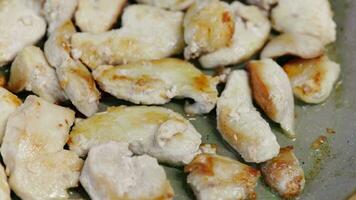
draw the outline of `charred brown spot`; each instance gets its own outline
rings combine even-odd
[[[198,155],[191,163],[187,165],[184,169],[185,172],[191,172],[200,174],[206,176],[214,176],[214,169],[213,171],[214,166],[214,162],[213,157],[212,157],[208,155],[204,155],[200,154],[202,155]]]
[[[200,75],[194,78],[194,88],[195,88],[200,91],[204,92],[208,92],[210,89],[210,84],[208,76],[207,76],[203,74]]]
[[[227,11],[225,11],[222,15],[222,21],[225,23],[233,21],[232,20],[232,18],[229,12]]]
[[[312,143],[311,147],[314,149],[320,149],[321,145],[327,142],[327,137],[325,136],[320,136]]]

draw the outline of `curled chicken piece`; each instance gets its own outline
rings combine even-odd
[[[10,188],[8,184],[7,178],[4,167],[0,164],[0,199],[3,200],[11,200],[10,192]]]
[[[271,14],[272,24],[275,29],[282,32],[289,33],[304,34],[314,36],[322,41],[323,45],[328,44],[336,40],[336,25],[333,19],[333,15],[330,4],[328,0],[297,0],[299,1],[291,0],[279,0],[277,6],[272,10]]]
[[[198,154],[189,165],[185,166],[185,171],[189,173],[187,180],[188,184],[192,187],[197,200],[228,200],[237,199],[241,200],[248,199],[256,199],[255,189],[260,173],[259,171],[249,166],[229,158],[212,154]]]
[[[186,164],[190,162],[198,152],[201,141],[201,135],[195,129],[191,123],[180,115],[168,109],[161,107],[136,106],[130,107],[122,106],[118,107],[109,108],[106,112],[98,113],[89,118],[78,122],[73,128],[70,134],[70,138],[68,143],[70,148],[82,156],[85,155],[92,146],[110,141],[117,141],[130,143],[130,149],[136,154],[147,154],[156,158],[160,161],[175,164]]]
[[[280,0],[247,0],[248,3],[251,4],[258,6],[258,7],[263,9],[267,11],[269,11],[270,10],[272,6],[276,5],[279,1]]]
[[[10,116],[8,120],[1,150],[1,154],[5,162],[9,177],[9,184],[13,191],[22,199],[59,199],[68,198],[67,190],[68,188],[77,186],[81,167],[83,161],[73,152],[63,149],[68,137],[69,130],[74,120],[74,112],[69,109],[52,104],[40,98],[31,95],[27,97],[24,103]]]
[[[104,32],[110,29],[116,22],[124,6],[127,2],[127,0],[79,0],[78,8],[75,14],[75,24],[79,27],[81,31],[85,32],[100,33]]]
[[[262,60],[249,62],[248,66],[254,99],[267,115],[271,119],[276,122],[280,124],[285,133],[290,137],[295,138],[294,125],[294,99],[293,94],[292,87],[289,80],[287,75],[279,65],[271,59],[264,59]]]
[[[184,38],[187,45],[184,51],[184,55],[186,59],[194,58],[198,57],[202,54],[213,52],[221,48],[224,48],[230,46],[234,32],[234,15],[230,7],[226,2],[222,2],[218,0],[197,0],[188,10],[184,18]]]
[[[212,68],[229,65],[237,64],[247,59],[263,47],[268,38],[270,32],[271,26],[269,21],[266,15],[260,10],[254,6],[247,6],[237,1],[235,1],[230,5],[235,19],[235,27],[231,45],[225,48],[221,48],[214,52],[201,56],[199,60],[204,68]]]
[[[49,25],[48,29],[48,33],[51,34],[56,28],[60,26],[64,23],[68,21],[72,18],[77,7],[78,1],[79,0],[46,0],[44,4],[43,9],[44,15]]]
[[[167,178],[163,167],[159,165],[156,159],[146,155],[134,156],[132,151],[129,150],[129,143],[110,142],[92,147],[85,162],[80,178],[80,182],[93,200],[116,200],[120,199],[131,200],[145,200],[150,199],[169,200],[173,199],[174,192]]]
[[[188,8],[189,6],[195,2],[195,0],[135,0],[139,3],[141,3],[148,4],[154,6],[171,10],[184,10]]]
[[[283,67],[289,78],[293,88],[294,95],[301,100],[307,103],[312,103],[316,104],[325,101],[331,93],[332,89],[340,74],[340,65],[332,61],[325,55],[314,59],[305,60],[301,59],[296,59],[289,62]]]
[[[181,53],[184,46],[182,22],[183,20],[183,12],[178,12],[168,11],[148,5],[132,5],[125,8],[122,18],[122,28],[99,34],[85,33],[77,33],[73,35],[71,40],[74,56],[80,58],[82,62],[88,66],[93,70],[100,65],[107,64],[114,65],[144,60],[151,60],[158,59]]]
[[[20,99],[18,97],[2,87],[0,87],[0,132],[0,144],[2,143],[3,135],[4,137],[6,125],[9,117],[17,108],[22,103]]]
[[[279,193],[282,198],[286,199],[291,199],[297,197],[302,191],[304,187],[305,183],[304,172],[300,165],[298,160],[294,154],[293,147],[280,148],[280,152],[278,156],[268,161],[262,165],[261,170],[265,182],[273,189]]]
[[[324,50],[324,46],[320,40],[312,36],[301,34],[290,33],[286,33],[272,38],[267,44],[261,53],[261,58],[277,58],[283,56],[290,55],[295,56],[306,59],[313,58],[317,57],[323,54]]]
[[[28,7],[20,1],[10,0],[2,0],[0,3],[0,46],[1,44],[0,53],[0,67],[8,63],[13,60],[17,53],[22,50],[25,46],[34,44],[42,38],[45,33],[46,29],[46,24],[45,20],[38,15],[34,10]]]
[[[171,58],[151,61],[144,61],[123,65],[115,66],[99,66],[93,73],[94,78],[102,89],[120,99],[127,100],[136,104],[164,104],[170,101],[171,98],[178,97],[187,97],[195,100],[195,104],[186,104],[185,109],[186,113],[195,114],[208,113],[214,108],[218,97],[218,93],[216,87],[218,83],[218,78],[214,78],[203,73],[188,62],[182,60]]]
[[[249,86],[248,76],[246,72],[242,70],[232,71],[229,77],[225,89],[222,94],[217,103],[217,126],[224,139],[236,150],[241,154],[245,161],[250,162],[260,163],[275,157],[278,153],[280,148],[275,136],[268,124],[261,116],[252,103],[251,90]]]
[[[48,64],[46,59],[41,49],[37,47],[33,46],[28,46],[23,49],[16,57],[14,61],[11,66],[10,78],[7,87],[9,90],[16,93],[24,90],[31,91],[39,96],[52,103],[59,102],[66,100],[65,95],[60,86],[54,69]]]

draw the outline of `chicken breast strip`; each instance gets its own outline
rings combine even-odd
[[[115,66],[101,66],[93,72],[94,78],[103,90],[111,94],[120,99],[127,100],[136,104],[165,104],[175,97],[187,97],[192,99],[196,102],[192,104],[186,104],[185,111],[191,114],[196,114],[209,113],[215,106],[218,97],[218,93],[216,87],[219,82],[217,78],[206,75],[189,63],[182,60],[170,58],[151,61],[143,61],[130,64]]]
[[[279,151],[279,145],[269,125],[261,116],[253,105],[252,100],[252,96],[247,73],[242,70],[232,71],[229,77],[225,88],[217,103],[217,127],[225,140],[236,150],[241,154],[245,161],[258,163],[266,161],[276,156]]]
[[[237,64],[249,58],[259,50],[261,49],[267,40],[270,32],[271,26],[269,21],[266,15],[260,10],[254,6],[247,6],[243,4],[238,1],[234,1],[230,6],[234,14],[235,20],[235,26],[232,44],[228,47],[220,49],[216,51],[202,56],[199,60],[201,64],[204,68],[217,68],[215,67]]]
[[[125,8],[122,18],[122,28],[99,34],[85,33],[77,33],[73,35],[71,41],[75,58],[80,58],[82,62],[91,68],[92,70],[101,65],[107,64],[114,65],[137,61],[158,59],[181,53],[184,46],[182,21],[183,23],[183,12],[178,12],[168,11],[148,5],[132,5]]]
[[[283,67],[289,78],[291,82],[293,89],[294,95],[299,99],[307,103],[311,103],[316,104],[324,102],[328,98],[332,91],[334,86],[340,75],[340,65],[332,61],[325,55],[314,59],[296,59],[286,63]]]
[[[278,192],[283,199],[293,199],[297,197],[303,190],[305,183],[304,172],[300,165],[298,160],[293,151],[293,147],[286,147],[280,149],[279,155],[271,160],[268,161],[262,165],[261,169],[264,180],[271,188]]]
[[[28,7],[20,1],[10,0],[2,0],[0,3],[0,46],[1,44],[0,53],[0,67],[5,65],[14,59],[18,52],[22,50],[25,46],[34,44],[42,38],[45,33],[46,29],[46,24],[45,20],[36,13],[36,11]]]
[[[134,156],[132,151],[129,150],[129,143],[110,142],[96,146],[91,149],[86,160],[80,177],[80,182],[93,200],[145,200],[150,199],[169,200],[173,199],[174,192],[166,176],[164,169],[158,163],[156,159],[146,155]]]
[[[68,198],[67,189],[78,185],[79,175],[83,162],[75,153],[67,150],[62,150],[68,138],[68,132],[74,120],[74,113],[72,110],[55,105],[35,96],[30,95],[26,99],[24,103],[10,116],[7,123],[5,135],[1,149],[1,154],[5,163],[9,177],[9,183],[11,188],[20,198],[29,200],[62,199]]]
[[[0,199],[3,200],[11,200],[10,191],[11,193],[10,188],[8,184],[7,177],[5,173],[5,170],[1,164],[0,165]]]
[[[259,171],[249,166],[226,157],[212,154],[198,154],[189,165],[185,166],[185,171],[189,173],[187,180],[188,184],[192,187],[197,200],[231,200],[236,199],[240,200],[255,199],[256,197],[255,189],[260,173]]]
[[[68,144],[70,149],[82,156],[86,154],[91,147],[98,144],[114,141],[126,142],[130,144],[130,149],[136,154],[147,154],[158,159],[160,162],[164,162],[176,165],[186,164],[190,162],[198,152],[201,141],[201,135],[195,129],[191,123],[179,114],[162,107],[135,106],[131,107],[120,106],[109,108],[106,112],[98,113],[87,119],[78,122],[73,128],[70,134],[70,138]]]
[[[50,102],[55,103],[61,102],[67,99],[64,93],[59,84],[56,74],[55,70],[48,64],[43,52],[40,48],[33,46],[27,46],[17,55],[14,61],[11,66],[10,77],[7,87],[12,92],[16,93],[20,92],[24,90],[31,91],[41,97]]]
[[[101,33],[106,31],[110,29],[116,22],[124,7],[128,0],[78,0],[78,8],[75,14],[75,24],[79,27],[81,31],[86,32],[97,33]]]
[[[188,8],[189,6],[195,2],[195,0],[135,0],[139,3],[141,3],[148,4],[154,6],[171,10],[184,10]]]
[[[257,103],[267,115],[271,119],[276,122],[280,124],[283,130],[289,137],[294,138],[296,134],[294,130],[294,100],[292,88],[291,84],[287,75],[283,70],[284,69],[271,59],[262,59],[264,60],[252,61],[248,62],[248,69],[250,77],[250,81],[252,86],[253,96]]]

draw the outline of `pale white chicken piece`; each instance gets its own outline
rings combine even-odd
[[[248,69],[250,77],[250,81],[252,88],[254,98],[257,103],[267,115],[271,119],[277,123],[279,123],[284,132],[290,137],[293,138],[295,137],[294,125],[294,100],[292,88],[291,84],[287,75],[281,66],[271,59],[264,59],[257,61],[250,61],[248,64]]]
[[[297,197],[302,191],[304,187],[305,183],[304,173],[302,168],[300,165],[298,160],[293,151],[293,147],[280,148],[280,152],[278,156],[268,161],[262,165],[261,170],[265,182],[273,189],[278,192],[283,199],[293,199]]]
[[[73,16],[77,7],[78,1],[79,0],[46,0],[43,7],[43,10],[45,18],[49,24],[48,29],[48,33],[51,34],[56,28],[60,26],[64,23],[70,20]]]
[[[171,10],[184,10],[188,8],[189,6],[195,2],[195,0],[135,0],[139,3],[141,3],[148,4],[154,6]]]
[[[144,60],[151,60],[158,59],[181,53],[184,47],[183,32],[183,12],[178,12],[168,11],[148,5],[132,5],[125,8],[122,18],[122,28],[99,34],[85,33],[77,33],[73,35],[71,40],[74,56],[80,58],[83,63],[93,69],[100,65],[107,64],[114,65]]]
[[[259,171],[249,166],[227,157],[211,154],[198,154],[189,165],[185,166],[185,172],[189,172],[187,179],[188,184],[192,187],[197,200],[233,200],[237,199],[240,200],[255,199],[256,197],[255,189],[260,173]]]
[[[8,183],[7,178],[4,167],[0,164],[0,199],[3,200],[11,200],[10,192],[10,188]]]
[[[201,56],[199,60],[204,68],[212,68],[229,65],[237,64],[251,57],[255,53],[263,47],[268,38],[270,32],[271,26],[269,21],[266,15],[260,10],[254,6],[247,6],[235,0],[230,6],[234,14],[235,22],[235,26],[232,44],[228,47],[220,49],[214,52]]]
[[[18,97],[2,87],[0,87],[0,132],[0,144],[2,143],[3,135],[4,137],[7,122],[10,115],[20,106],[22,102]]]
[[[215,106],[218,96],[218,92],[216,88],[219,81],[217,77],[212,77],[203,73],[188,62],[179,59],[168,58],[152,61],[144,61],[123,65],[115,66],[99,66],[93,73],[94,78],[102,89],[120,99],[127,100],[136,104],[144,104],[148,105],[155,104],[164,104],[170,101],[171,98],[178,97],[185,97],[193,99],[196,102],[192,104],[186,104],[185,111],[191,114],[196,114],[209,113]]]
[[[28,7],[20,1],[10,0],[2,0],[0,3],[0,67],[8,63],[13,60],[17,53],[22,50],[25,46],[34,44],[42,38],[45,33],[46,29],[46,24],[45,20],[38,15],[34,10]]]
[[[247,0],[248,3],[251,4],[255,5],[267,11],[268,11],[272,8],[271,7],[277,4],[279,0]]]
[[[66,97],[59,84],[56,74],[55,70],[48,64],[46,59],[41,49],[37,47],[33,46],[27,46],[17,55],[14,61],[11,66],[10,78],[7,87],[11,92],[17,93],[24,90],[31,91],[41,97],[48,101],[53,103],[60,102],[66,100]]]
[[[293,33],[286,33],[275,37],[270,40],[266,45],[261,53],[261,58],[278,58],[278,57],[291,55],[307,59],[317,57],[323,54],[324,50],[324,46],[319,39],[309,35]]]
[[[195,58],[199,57],[200,55],[213,52],[219,49],[229,47],[232,43],[232,39],[234,32],[234,14],[228,3],[217,0],[197,0],[188,10],[184,18],[184,38],[187,45],[184,50],[184,56],[186,59]]]
[[[1,154],[5,163],[9,177],[9,183],[14,192],[22,199],[38,200],[45,199],[61,199],[68,198],[67,190],[68,188],[77,186],[79,178],[80,171],[83,161],[73,152],[63,149],[68,137],[69,130],[74,120],[74,112],[69,109],[55,105],[35,96],[28,96],[23,104],[9,117],[1,150]]]
[[[333,19],[333,15],[330,4],[328,0],[285,0],[279,0],[277,6],[272,10],[271,15],[272,22],[273,28],[277,30],[282,32],[289,33],[304,34],[313,36],[321,40],[324,45],[336,41],[336,25]]]
[[[293,88],[294,95],[301,100],[307,103],[312,103],[316,104],[325,101],[329,96],[332,91],[334,85],[338,79],[340,72],[340,65],[332,61],[325,55],[314,59],[305,60],[301,59],[296,59],[289,62],[283,66],[285,71],[289,77]]]
[[[78,122],[73,128],[70,134],[70,138],[68,144],[70,148],[82,156],[85,155],[92,146],[110,141],[118,141],[130,143],[130,149],[136,154],[147,154],[156,158],[160,161],[170,163],[176,165],[189,163],[199,151],[199,146],[201,143],[201,135],[195,129],[191,123],[179,114],[162,107],[156,107],[138,106],[128,107],[122,106],[109,108],[106,112],[98,113],[89,118]]]
[[[80,182],[93,200],[117,200],[121,199],[130,200],[146,200],[150,199],[169,200],[173,199],[174,193],[172,188],[167,178],[163,167],[159,165],[156,159],[147,155],[135,156],[133,154],[129,149],[129,144],[120,142],[111,142],[99,145],[98,145],[90,149],[89,153],[80,176]]]
[[[278,154],[280,147],[268,123],[262,118],[260,114],[253,105],[252,100],[252,96],[247,73],[242,70],[232,71],[229,77],[225,88],[217,103],[217,126],[224,139],[236,150],[241,154],[245,161],[258,163],[266,161],[274,157]]]
[[[75,24],[79,27],[81,31],[85,32],[100,33],[104,32],[110,29],[116,22],[124,7],[128,0],[79,0],[78,8],[75,14]]]

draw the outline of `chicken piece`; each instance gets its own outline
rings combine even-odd
[[[262,165],[261,170],[263,176],[265,181],[269,186],[280,194],[282,198],[287,199],[293,199],[299,195],[302,191],[304,187],[305,183],[304,172],[300,165],[298,160],[293,152],[293,147],[286,147],[280,149],[279,155],[271,160],[268,161]]]
[[[129,149],[129,143],[110,142],[96,146],[91,149],[86,160],[80,177],[80,182],[93,200],[116,200],[120,199],[131,200],[145,200],[150,199],[169,200],[173,199],[174,192],[166,176],[164,169],[158,163],[156,159],[147,155],[135,156],[133,154]]]
[[[194,3],[197,0],[135,0],[139,3],[141,3],[148,4],[154,6],[171,10],[183,10],[187,9],[190,5]]]
[[[0,199],[3,200],[11,200],[10,192],[10,188],[8,184],[7,177],[5,173],[5,171],[2,165],[0,163]]]
[[[260,163],[275,157],[278,153],[280,148],[275,136],[272,131],[269,125],[261,116],[252,103],[251,90],[249,86],[248,76],[246,72],[242,70],[232,71],[229,77],[225,89],[222,94],[217,103],[217,126],[224,139],[236,150],[241,154],[245,161],[250,162]]]
[[[28,7],[20,1],[10,0],[2,0],[0,3],[0,55],[0,67],[5,65],[12,61],[18,52],[22,50],[25,46],[34,44],[42,38],[45,33],[46,29],[46,25],[45,20],[38,15],[34,10]]]
[[[31,91],[39,96],[52,103],[59,102],[66,100],[64,93],[61,88],[54,69],[50,67],[41,49],[37,47],[33,46],[28,46],[23,49],[16,57],[14,61],[11,66],[10,78],[8,84],[7,88],[12,92],[17,93],[24,90]]]
[[[109,108],[106,112],[98,113],[89,118],[78,122],[73,128],[70,134],[70,138],[68,144],[70,148],[82,156],[85,155],[92,146],[110,141],[118,141],[130,143],[130,149],[136,154],[147,154],[156,158],[161,162],[170,163],[176,165],[189,163],[199,151],[199,146],[201,143],[201,135],[195,129],[191,123],[180,115],[168,109],[161,107],[133,106],[129,107],[121,106]]]
[[[218,0],[197,0],[188,10],[184,18],[184,38],[187,45],[184,50],[184,55],[186,59],[195,58],[199,57],[200,55],[213,52],[219,49],[229,47],[232,42],[232,37],[234,33],[234,15],[230,7],[226,2],[222,2]]]
[[[270,10],[272,6],[276,5],[279,1],[280,0],[247,0],[248,3],[254,5],[258,6],[258,7],[267,11],[269,11]]]
[[[73,16],[77,7],[78,1],[79,0],[47,0],[45,1],[43,11],[44,11],[44,15],[49,25],[48,29],[48,33],[51,34],[56,28],[60,26],[64,23],[70,20]]]
[[[312,36],[300,34],[286,33],[275,37],[270,41],[267,44],[264,48],[261,54],[261,58],[277,58],[283,56],[290,55],[295,56],[306,59],[313,58],[317,57],[323,54],[324,50],[324,46],[320,40]]]
[[[75,187],[78,183],[80,170],[83,162],[75,153],[67,150],[62,150],[67,140],[69,129],[73,123],[75,114],[72,110],[55,105],[33,95],[27,97],[24,103],[9,117],[1,150],[1,154],[6,165],[9,178],[9,183],[14,192],[22,199],[61,199],[68,198],[67,189],[71,187]]]
[[[291,82],[293,89],[294,95],[301,100],[307,103],[311,103],[315,104],[320,103],[326,100],[330,94],[340,74],[340,65],[332,61],[326,56],[322,56],[314,59],[305,60],[301,59],[296,59],[291,61],[284,65],[284,69],[288,76]]]
[[[291,0],[279,0],[277,6],[272,10],[271,15],[272,22],[273,28],[281,32],[289,33],[304,34],[313,36],[321,40],[324,45],[336,41],[336,25],[333,19],[333,15],[330,4],[328,0],[297,0],[299,1]]]
[[[127,100],[136,104],[164,104],[168,102],[174,97],[187,97],[195,100],[195,104],[186,104],[185,109],[186,113],[194,114],[209,113],[215,106],[218,97],[218,93],[216,87],[218,83],[218,78],[214,78],[203,73],[188,62],[182,60],[170,58],[151,61],[144,61],[123,65],[115,66],[99,66],[93,73],[94,78],[102,89],[120,99]]]
[[[235,22],[235,26],[232,44],[228,47],[220,49],[216,51],[202,56],[199,60],[201,64],[204,68],[212,68],[229,65],[237,64],[249,58],[259,50],[261,49],[267,40],[270,32],[271,26],[269,21],[267,17],[261,10],[254,6],[247,6],[237,1],[236,1],[231,4],[231,8],[234,14]]]
[[[75,33],[72,37],[73,56],[78,58],[93,70],[100,65],[106,64],[115,65],[144,60],[151,60],[158,59],[181,53],[184,46],[182,20],[183,22],[183,12],[178,12],[168,11],[155,7],[144,5],[132,5],[127,7],[124,11],[122,19],[122,28],[99,34],[85,33]]]
[[[231,200],[236,199],[240,200],[247,199],[256,199],[255,189],[260,173],[259,171],[249,166],[232,159],[218,155],[208,154],[199,154],[189,165],[185,166],[185,172],[189,172],[187,179],[188,184],[192,187],[197,200]]]
[[[60,82],[61,86],[73,104],[80,112],[89,117],[98,111],[99,100],[100,98],[100,93],[97,89],[95,83],[91,74],[87,68],[79,61],[71,59],[66,59],[62,64],[57,70],[57,75]]]
[[[262,60],[249,62],[248,67],[253,94],[254,98],[257,103],[267,115],[271,119],[277,123],[279,123],[284,132],[291,138],[295,138],[294,123],[294,100],[292,88],[291,84],[287,75],[283,70],[284,69],[271,59],[264,59]]]
[[[127,0],[79,0],[78,9],[75,14],[75,21],[77,26],[84,32],[101,33],[106,31],[110,29],[116,22],[118,18],[121,13],[123,8],[127,2]]]
[[[20,99],[15,95],[5,89],[1,87],[0,88],[0,133],[0,144],[2,143],[3,135],[4,137],[6,125],[9,117],[17,108],[22,103]]]

